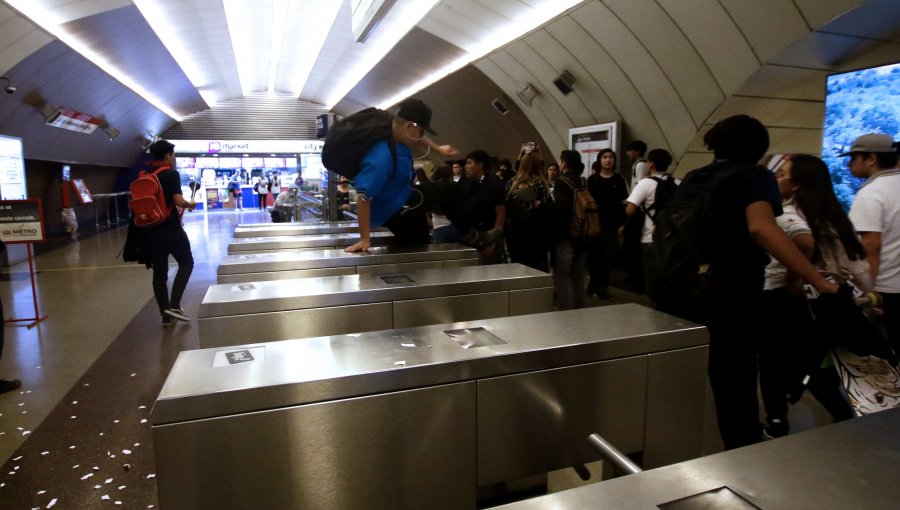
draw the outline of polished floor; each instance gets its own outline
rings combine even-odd
[[[117,256],[125,239],[125,227],[106,230],[75,243],[69,243],[35,257],[39,311],[48,318],[34,328],[6,325],[6,345],[0,365],[0,379],[21,378],[23,388],[0,397],[0,509],[59,508],[156,508],[157,500],[149,412],[179,351],[198,347],[196,323],[181,323],[164,330],[151,293],[150,271],[141,265],[124,263]],[[183,302],[184,310],[194,318],[207,287],[215,281],[215,271],[237,224],[269,221],[266,214],[256,211],[197,213],[186,214],[186,229],[191,240],[196,265]],[[27,263],[5,269],[5,278],[0,279],[0,291],[7,318],[33,316]],[[816,404],[808,403],[793,408],[795,429],[808,428],[827,421]],[[711,408],[708,404],[704,452],[711,453],[721,449]],[[613,289],[611,301],[590,300],[593,306],[640,299]]]

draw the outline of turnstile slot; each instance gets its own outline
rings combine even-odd
[[[669,502],[657,505],[660,510],[692,510],[715,509],[742,510],[762,510],[758,507],[727,487],[722,487]]]
[[[244,291],[253,290],[257,288],[254,284],[250,283],[246,284],[236,285],[232,287],[232,291],[236,292],[239,291]]]
[[[417,281],[408,275],[404,274],[396,274],[394,275],[382,275],[377,277],[386,284],[390,285],[415,283]]]
[[[507,344],[506,342],[482,327],[475,327],[462,329],[444,331],[453,341],[463,349],[467,349],[486,346]]]

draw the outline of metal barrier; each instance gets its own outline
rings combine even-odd
[[[119,205],[120,197],[126,196],[130,196],[130,192],[124,192],[97,194],[92,194],[96,228],[98,231],[101,227],[99,216],[99,205],[102,200],[106,216],[106,227],[109,228],[122,222],[123,218],[120,217],[120,209]],[[111,221],[110,201],[112,202],[115,215],[115,222]],[[127,204],[122,207],[127,213],[128,209]],[[128,220],[127,214],[123,220]]]
[[[591,432],[601,433],[628,453],[642,452],[644,465],[655,467],[700,456],[702,444],[708,334],[704,328],[639,305],[630,304],[411,328],[181,352],[151,412],[160,508],[230,508],[453,509],[476,508],[479,489],[599,459],[584,439]]]

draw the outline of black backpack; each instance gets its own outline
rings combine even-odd
[[[672,199],[678,189],[679,186],[674,177],[668,174],[660,176],[655,176],[649,177],[657,183],[656,189],[654,193],[654,203],[649,207],[642,209],[650,218],[653,223],[656,224],[659,213]]]
[[[709,286],[709,271],[714,255],[713,237],[717,217],[724,212],[720,191],[727,182],[754,167],[751,165],[720,162],[690,172],[666,205],[657,212],[652,244],[647,257],[645,269],[649,295],[656,301],[658,309],[691,319],[698,298]]]
[[[339,121],[332,126],[327,133],[322,152],[322,164],[329,170],[333,171],[352,180],[360,171],[360,162],[376,142],[387,138],[394,165],[394,173],[397,169],[397,161],[396,146],[393,138],[392,127],[393,116],[388,112],[373,107],[362,110]]]

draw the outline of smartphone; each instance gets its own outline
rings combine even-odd
[[[521,147],[521,151],[526,154],[530,153],[531,152],[535,149],[537,145],[536,142],[531,141],[524,143]]]

